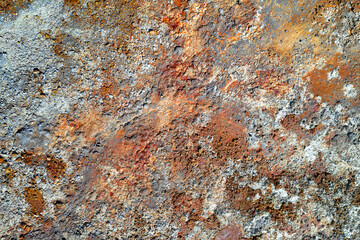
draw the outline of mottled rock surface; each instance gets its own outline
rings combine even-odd
[[[0,238],[5,239],[206,239],[226,240],[247,239],[360,239],[360,116],[359,105],[360,83],[360,1],[354,0],[0,0]]]

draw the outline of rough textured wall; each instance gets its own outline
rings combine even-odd
[[[208,239],[225,240],[248,239],[360,239],[360,113],[359,108],[360,80],[360,2],[355,0],[6,0],[0,0],[0,239]]]

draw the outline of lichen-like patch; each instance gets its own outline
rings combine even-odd
[[[5,182],[9,184],[11,183],[12,179],[16,176],[16,172],[13,168],[9,167],[7,168],[5,168]]]
[[[32,2],[34,1],[32,0],[2,0],[0,3],[0,13],[15,13],[21,9],[25,8],[26,6]]]
[[[61,159],[57,159],[51,156],[47,156],[45,162],[46,160],[46,168],[50,175],[53,179],[57,179],[63,177],[65,173],[66,168],[66,164]]]
[[[63,177],[65,173],[66,168],[66,164],[63,160],[59,159],[56,158],[50,155],[39,154],[35,154],[29,151],[26,151],[21,153],[21,155],[20,159],[26,164],[32,167],[40,166],[45,165],[48,172],[53,179],[57,179]]]
[[[31,215],[36,216],[42,216],[41,214],[45,209],[45,201],[43,197],[42,191],[39,188],[35,187],[29,187],[24,189],[24,194],[26,202],[30,205],[30,209],[29,210]]]

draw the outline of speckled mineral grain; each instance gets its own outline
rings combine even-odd
[[[360,0],[0,0],[0,239],[208,239],[223,240],[254,239],[360,239],[360,24]]]

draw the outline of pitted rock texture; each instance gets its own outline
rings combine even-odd
[[[220,240],[253,239],[360,239],[360,113],[359,109],[360,73],[360,2],[356,0],[54,0],[1,0],[0,8],[0,238],[5,239],[212,239]]]

